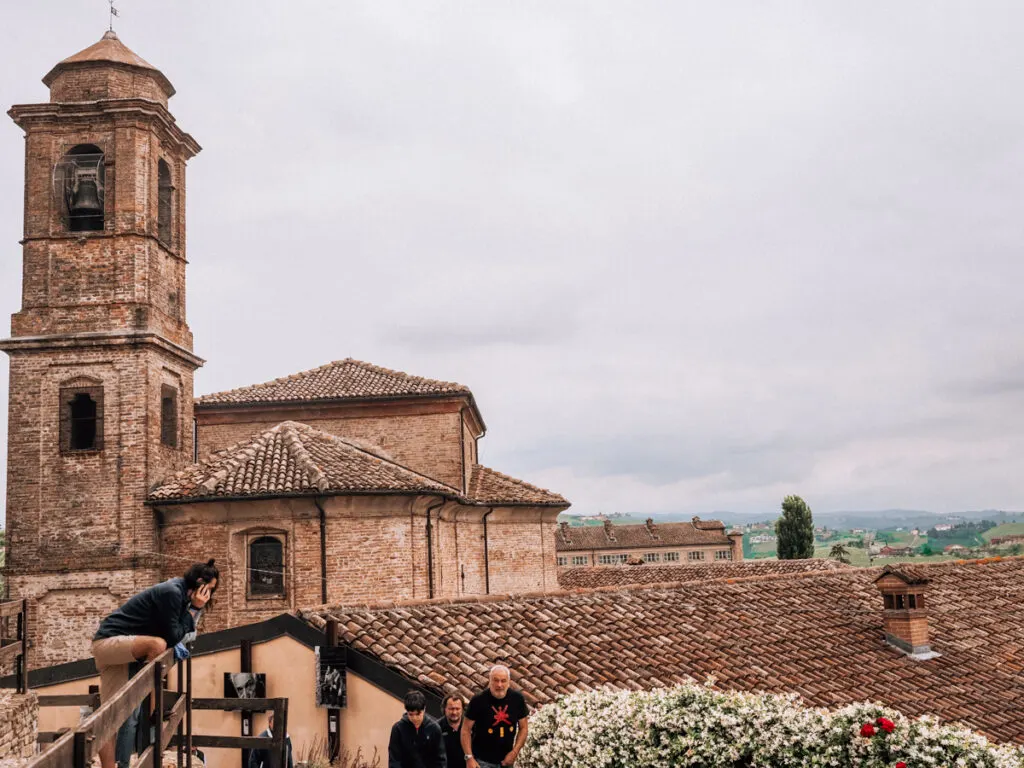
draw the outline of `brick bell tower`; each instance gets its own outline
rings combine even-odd
[[[56,65],[42,81],[51,89],[48,103],[13,106],[8,113],[26,136],[22,306],[12,317],[11,336],[0,344],[10,357],[6,571],[8,596],[36,598],[38,607],[31,619],[35,641],[33,667],[87,657],[92,635],[101,617],[129,595],[161,579],[157,520],[144,501],[149,487],[192,459],[193,373],[204,362],[192,353],[192,336],[185,317],[185,168],[201,147],[178,126],[166,106],[175,89],[162,73],[131,51],[110,31],[97,43]]]

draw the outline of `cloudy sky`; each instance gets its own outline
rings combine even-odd
[[[786,493],[800,493],[816,511],[903,507],[940,511],[1024,507],[1024,312],[1024,65],[1024,3],[1008,2],[616,2],[396,2],[119,0],[121,40],[164,72],[178,89],[170,109],[203,146],[188,176],[189,320],[206,366],[196,375],[197,394],[262,381],[348,356],[472,387],[490,429],[480,448],[483,463],[566,494],[578,512],[772,511]],[[4,7],[0,46],[0,101],[6,105],[47,100],[41,78],[55,62],[97,41],[106,26],[103,0],[38,0]],[[0,315],[19,308],[23,149],[20,130],[8,121],[0,135]],[[7,359],[2,357],[0,399],[7,400]]]

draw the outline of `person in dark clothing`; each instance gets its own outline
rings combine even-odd
[[[92,652],[100,678],[100,702],[107,700],[128,682],[129,664],[138,661],[147,663],[157,658],[168,648],[175,646],[194,635],[198,617],[216,591],[219,573],[212,559],[205,563],[194,564],[184,575],[153,586],[133,596],[120,607],[103,619],[93,639]],[[111,740],[98,749],[102,768],[115,768],[115,739]]]
[[[392,726],[388,750],[388,768],[447,768],[445,742],[438,723],[425,714],[426,699],[422,692],[413,690],[406,694],[404,701],[406,713]]]
[[[465,763],[463,751],[461,744],[461,736],[460,729],[462,724],[464,711],[464,702],[461,696],[454,694],[442,698],[442,709],[444,716],[439,722],[444,740],[448,768],[464,768]]]
[[[496,768],[513,765],[527,737],[529,710],[522,692],[510,689],[510,669],[502,665],[495,665],[490,670],[488,687],[472,698],[464,715],[461,736],[466,768]]]
[[[272,764],[270,758],[270,749],[252,749],[250,754],[247,768],[269,768]],[[286,732],[285,739],[287,756],[286,765],[281,768],[293,768],[293,759],[292,744],[289,736]],[[274,713],[272,710],[269,715],[268,726],[264,731],[259,734],[260,738],[272,737],[274,729]]]

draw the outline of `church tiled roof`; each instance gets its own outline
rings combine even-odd
[[[755,560],[714,562],[701,565],[655,565],[647,563],[635,565],[579,567],[564,570],[559,575],[559,584],[564,589],[570,589],[649,584],[673,582],[685,583],[727,578],[742,578],[814,571],[832,571],[844,569],[849,567],[828,559],[778,560],[761,559]]]
[[[857,568],[688,583],[513,596],[491,596],[298,612],[315,627],[322,628],[327,617],[338,618],[343,642],[432,691],[471,694],[485,686],[487,668],[500,659],[512,666],[513,680],[531,703],[550,702],[563,693],[609,686],[624,689],[646,689],[714,675],[720,688],[798,693],[811,706],[836,706],[865,700],[880,701],[912,716],[932,714],[946,720],[961,721],[999,741],[1024,742],[1024,718],[1019,717],[1019,702],[1024,699],[1024,612],[1022,608],[1023,558],[1008,558],[1001,561],[948,562],[919,566],[929,579],[930,645],[940,656],[924,661],[912,659],[884,642],[882,595],[873,583],[883,569]]]
[[[471,395],[470,390],[463,385],[415,376],[347,358],[316,368],[266,382],[202,396],[195,400],[197,408],[205,406],[241,405],[321,401],[355,400],[454,395]]]
[[[692,522],[627,525],[595,525],[579,526],[561,525],[556,536],[556,548],[559,552],[608,549],[701,545],[715,545],[730,546],[731,542],[725,534],[725,525],[721,522],[694,518]]]
[[[155,67],[143,59],[125,45],[113,30],[107,30],[99,41],[58,63],[43,79],[44,84],[49,86],[59,73],[70,66],[83,65],[108,62],[151,71],[163,85],[169,96],[174,96],[174,89],[164,75]]]
[[[214,499],[224,497],[259,497],[379,491],[435,492],[450,496],[458,495],[454,489],[395,463],[380,448],[335,436],[297,422],[284,422],[264,432],[211,455],[207,460],[181,470],[150,493],[150,500],[157,501]]]
[[[477,503],[498,505],[507,504],[527,504],[561,506],[568,506],[569,502],[559,494],[546,490],[480,465],[473,465],[468,494]]]
[[[301,423],[286,421],[211,455],[205,460],[177,472],[149,493],[149,501],[182,503],[225,498],[268,498],[290,496],[385,492],[436,493],[466,504],[524,506],[568,506],[569,502],[559,495],[475,464],[468,494],[398,464],[383,448],[360,441],[336,436]]]

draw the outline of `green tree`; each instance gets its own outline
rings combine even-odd
[[[829,554],[829,558],[833,559],[841,563],[849,565],[851,562],[849,550],[844,546],[842,542],[837,542],[832,547]]]
[[[777,538],[777,555],[780,560],[812,558],[814,554],[814,528],[811,510],[804,500],[798,496],[790,495],[782,501],[782,516],[775,521],[775,530]]]
[[[919,549],[919,553],[923,556],[930,556],[934,554],[933,548],[928,544],[923,544]]]

